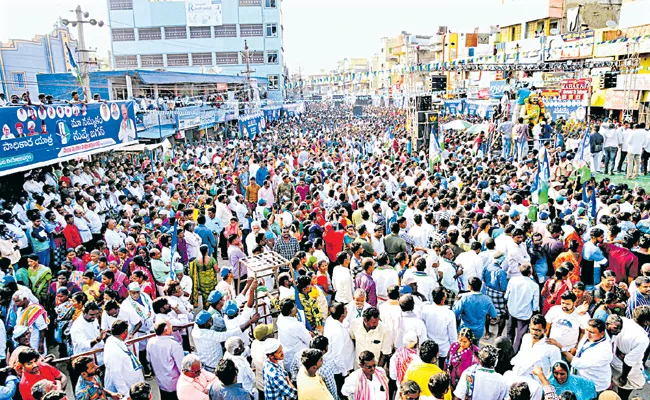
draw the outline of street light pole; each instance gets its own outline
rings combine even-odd
[[[84,18],[89,18],[90,14],[82,11],[81,6],[78,5],[74,11],[76,19],[71,21],[67,19],[62,19],[61,22],[64,26],[70,25],[73,27],[77,27],[78,41],[79,46],[78,46],[77,51],[79,54],[79,65],[81,76],[82,89],[84,93],[84,97],[86,101],[90,100],[90,87],[88,67],[91,63],[89,60],[88,55],[92,50],[87,49],[86,46],[84,30],[84,24],[101,27],[105,24],[102,20],[98,21],[94,19],[84,20]]]

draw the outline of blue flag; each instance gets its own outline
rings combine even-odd
[[[67,43],[66,42],[66,47],[69,59],[70,64],[72,68],[70,72],[77,80],[81,85],[83,85],[81,73],[80,69],[74,58],[71,50]]]
[[[173,281],[174,280],[176,279],[176,275],[174,271],[174,255],[176,254],[178,245],[177,231],[177,227],[178,223],[175,219],[172,234],[171,250],[170,263],[170,277]]]

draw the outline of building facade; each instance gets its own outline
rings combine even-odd
[[[283,87],[285,78],[281,0],[211,0],[207,8],[201,8],[207,1],[193,0],[169,0],[165,1],[145,0],[107,0],[111,30],[111,46],[112,64],[115,69],[160,69],[184,72],[211,73],[246,77],[247,58],[250,64],[251,76],[268,79],[268,98],[276,101],[284,98]],[[250,49],[245,52],[245,42]]]
[[[39,91],[36,75],[43,73],[63,73],[71,70],[66,44],[70,47],[74,54],[78,42],[71,39],[70,33],[67,27],[57,27],[51,33],[37,36],[30,40],[24,40],[18,39],[10,40],[6,43],[0,43],[0,93],[4,93],[7,99],[14,94],[19,96],[28,91],[35,101]]]

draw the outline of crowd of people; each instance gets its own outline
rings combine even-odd
[[[0,340],[1,344],[0,398],[63,400],[67,384],[77,399],[150,399],[157,389],[161,399],[301,399],[401,399],[552,400],[631,399],[646,385],[650,324],[650,201],[645,189],[586,176],[573,150],[554,138],[501,153],[464,134],[441,134],[445,149],[440,162],[432,164],[428,154],[410,145],[405,111],[368,106],[364,118],[353,118],[351,107],[311,103],[304,114],[274,122],[256,139],[208,140],[195,145],[178,144],[154,159],[111,154],[34,169],[25,175],[23,186],[2,194],[0,217]],[[286,260],[275,276],[260,278],[246,268],[246,258],[274,251]],[[540,205],[531,187],[536,179],[540,152],[548,155],[550,172],[548,202]],[[495,123],[489,137],[501,143],[526,130],[506,118]]]

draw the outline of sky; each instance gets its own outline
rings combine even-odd
[[[381,37],[393,37],[404,31],[414,34],[435,34],[438,26],[444,25],[453,30],[469,32],[480,26],[485,33],[489,25],[498,23],[500,0],[282,0],[282,7],[285,31],[284,38],[285,61],[292,74],[300,68],[303,75],[318,73],[322,69],[334,69],[338,60],[345,58],[368,58],[380,51]],[[0,0],[0,41],[5,42],[9,39],[30,39],[36,35],[50,32],[58,17],[73,19],[75,14],[71,12],[78,4],[93,18],[107,22],[107,0]],[[86,30],[87,47],[98,50],[97,56],[106,57],[110,48],[110,27],[101,28],[89,26]],[[30,9],[29,16],[24,13]]]

